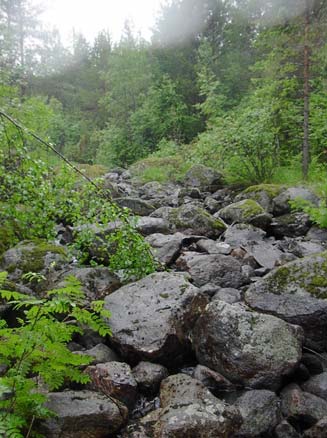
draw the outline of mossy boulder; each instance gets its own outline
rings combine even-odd
[[[209,213],[197,204],[190,203],[177,208],[167,207],[162,207],[150,215],[153,217],[160,217],[168,221],[173,232],[178,231],[183,231],[188,234],[196,234],[211,237],[218,237],[227,229],[226,225],[220,218],[216,218]]]
[[[6,251],[2,256],[0,260],[0,269],[8,272],[8,278],[13,281],[20,281],[23,275],[30,272],[41,274],[46,276],[51,268],[53,270],[60,269],[67,262],[66,251],[62,246],[50,243],[44,240],[38,240],[36,241],[24,241],[12,248]],[[41,287],[43,282],[38,285]]]
[[[308,344],[315,348],[327,348],[327,342],[326,334],[327,326],[327,251],[322,253],[306,257],[289,263],[273,271],[250,287],[245,294],[245,301],[252,309],[277,316],[288,322],[302,326],[305,332],[307,345]]]
[[[184,183],[187,187],[193,187],[205,192],[209,192],[213,193],[219,189],[223,187],[223,178],[222,174],[214,169],[205,166],[200,164],[195,165],[185,174]]]
[[[215,217],[220,217],[228,223],[248,223],[263,229],[267,228],[271,221],[271,216],[264,210],[262,206],[255,201],[251,199],[246,199],[231,204],[218,211],[215,215]]]
[[[273,199],[277,197],[285,189],[283,186],[271,184],[262,184],[258,185],[250,186],[238,195],[235,199],[235,201],[238,201],[246,199],[251,199],[257,202],[263,209],[269,213],[273,213]]]

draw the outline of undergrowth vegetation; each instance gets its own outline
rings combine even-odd
[[[24,146],[11,149],[11,153],[0,151],[0,217],[3,237],[1,250],[5,250],[21,240],[45,239],[52,240],[56,237],[56,225],[60,222],[73,228],[74,240],[71,246],[81,263],[106,263],[112,271],[118,271],[124,279],[133,278],[139,278],[154,271],[155,267],[148,245],[137,232],[135,226],[135,220],[131,219],[128,211],[120,208],[112,201],[109,190],[101,190],[99,181],[99,188],[86,182],[82,183],[71,171],[64,168],[56,169],[47,165],[44,161],[37,159]],[[92,244],[102,247],[102,257],[93,257],[89,250]]]
[[[73,277],[67,278],[65,287],[46,292],[43,298],[34,297],[3,289],[7,274],[3,271],[0,275],[0,296],[2,303],[11,307],[16,316],[16,322],[14,326],[8,324],[5,319],[0,319],[0,363],[1,367],[0,382],[0,436],[8,438],[19,438],[37,436],[33,432],[33,424],[38,420],[47,418],[53,414],[45,406],[47,391],[57,390],[71,382],[86,384],[89,380],[88,374],[83,373],[83,368],[91,362],[92,358],[88,356],[73,354],[66,345],[72,340],[74,335],[83,333],[83,328],[87,326],[102,336],[110,335],[110,330],[105,320],[110,317],[110,313],[103,308],[104,301],[95,301],[88,304],[82,291],[80,283]]]

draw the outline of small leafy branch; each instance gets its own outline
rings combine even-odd
[[[298,198],[289,202],[293,211],[302,211],[308,214],[312,222],[316,224],[321,228],[327,228],[327,201],[326,203],[327,195],[327,187],[324,188],[323,198],[320,202],[318,206],[313,204],[309,201]]]
[[[53,415],[44,405],[47,399],[46,392],[59,389],[68,382],[75,382],[83,384],[89,382],[89,377],[83,373],[82,368],[91,362],[91,358],[87,356],[76,355],[69,350],[67,345],[76,333],[83,334],[83,326],[87,326],[96,331],[102,336],[111,335],[110,330],[105,320],[110,317],[110,312],[104,309],[104,301],[96,301],[88,304],[82,291],[80,283],[73,277],[67,277],[65,287],[47,292],[44,298],[40,299],[22,294],[1,289],[5,282],[7,274],[3,272],[0,275],[0,298],[12,306],[17,313],[17,323],[15,327],[10,327],[4,319],[0,319],[0,367],[4,370],[0,375],[0,436],[7,438],[19,438],[36,436],[32,431],[35,420],[43,419]]]

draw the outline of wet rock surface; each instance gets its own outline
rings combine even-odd
[[[201,291],[190,283],[183,273],[155,273],[137,282],[123,287],[109,296],[105,298],[105,307],[111,311],[110,325],[112,332],[112,341],[124,358],[158,361],[162,363],[166,363],[179,356],[188,348],[188,335],[196,320],[207,303],[207,299]]]
[[[230,304],[219,301],[213,301],[207,307],[196,323],[193,333],[193,344],[199,363],[207,366],[219,372],[233,382],[255,388],[277,388],[280,384],[281,376],[289,374],[296,366],[301,358],[302,332],[298,327],[288,324],[278,318],[251,311],[242,304]]]
[[[81,391],[69,391],[49,394],[49,400],[46,407],[55,412],[56,417],[48,420],[43,424],[42,431],[50,438],[78,438],[82,437],[93,438],[107,438],[109,429],[113,433],[121,428],[127,419],[127,409],[114,400],[95,392],[85,390]]]

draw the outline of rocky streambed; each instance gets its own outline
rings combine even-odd
[[[270,185],[253,186],[243,191],[226,188],[219,173],[203,166],[195,166],[187,174],[181,185],[152,183],[142,185],[133,183],[128,172],[118,169],[105,176],[104,186],[110,188],[118,204],[128,208],[140,217],[137,226],[151,246],[163,269],[139,281],[122,286],[118,277],[103,267],[77,267],[67,263],[64,253],[69,231],[58,227],[58,244],[23,242],[3,254],[0,268],[10,273],[9,277],[22,291],[26,286],[19,283],[22,273],[31,271],[44,273],[45,279],[39,288],[53,287],[61,283],[67,275],[74,275],[80,280],[89,299],[103,298],[112,315],[109,322],[113,336],[106,340],[89,331],[70,345],[71,350],[94,357],[94,361],[85,371],[91,378],[91,383],[83,389],[72,387],[49,395],[48,407],[57,413],[57,417],[47,421],[42,427],[45,436],[52,438],[164,438],[275,437],[327,437],[327,247],[327,232],[314,227],[306,214],[291,212],[289,201],[299,197],[314,203],[320,202],[313,193],[302,187],[287,188]],[[55,262],[55,270],[47,269]]]

